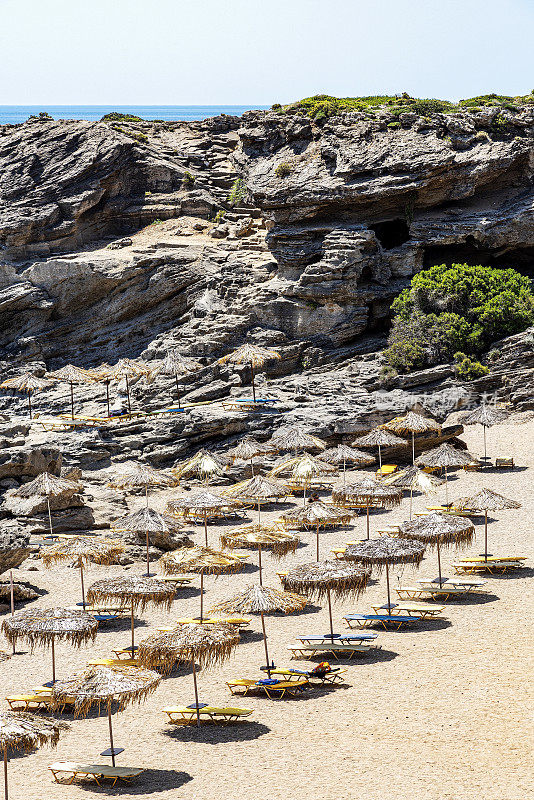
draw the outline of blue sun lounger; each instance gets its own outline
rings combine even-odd
[[[353,614],[343,617],[350,628],[353,628],[353,623],[360,628],[364,628],[374,624],[380,624],[385,628],[393,626],[398,630],[404,625],[412,624],[421,620],[421,616],[406,616],[382,614]]]

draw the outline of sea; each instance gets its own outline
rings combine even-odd
[[[0,105],[0,124],[15,124],[24,122],[32,115],[37,115],[41,112],[46,112],[56,120],[63,119],[98,121],[106,114],[114,112],[134,115],[146,120],[187,121],[201,120],[222,114],[239,116],[250,110],[263,110],[270,107],[259,105],[179,106],[101,106],[94,105],[80,106],[55,106],[51,105],[27,106],[14,106]]]

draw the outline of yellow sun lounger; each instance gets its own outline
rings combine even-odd
[[[321,685],[328,684],[333,685],[337,682],[342,683],[343,681],[342,675],[348,671],[347,669],[341,669],[335,668],[321,674],[315,674],[311,671],[296,670],[289,668],[278,668],[270,670],[270,675],[282,678],[287,681],[296,681],[304,678],[310,681],[318,681]]]
[[[225,723],[238,722],[242,721],[253,713],[253,709],[230,707],[220,707],[206,706],[198,709],[201,721],[217,723]],[[173,724],[182,725],[193,725],[197,723],[197,711],[195,707],[173,706],[162,709],[163,713],[167,714],[169,718],[168,722]]]
[[[393,474],[398,470],[398,466],[393,464],[383,464],[381,468],[378,469],[375,473],[375,477],[378,479],[389,476]]]
[[[102,659],[94,659],[89,661],[87,665],[94,666],[119,666],[123,667],[128,666],[138,666],[138,660],[134,658],[128,658],[130,659],[122,658],[117,658],[113,659],[109,658],[104,658]]]
[[[438,617],[445,609],[445,606],[438,606],[434,604],[419,602],[402,601],[399,603],[391,603],[390,613],[392,616],[399,615],[416,616],[422,619]],[[380,614],[388,611],[387,603],[380,605],[371,605],[375,614]]]
[[[86,777],[93,778],[98,785],[101,786],[100,779],[108,778],[113,781],[112,787],[120,780],[129,781],[137,777],[144,772],[144,768],[120,767],[116,767],[105,765],[79,763],[79,762],[58,761],[48,766],[48,768],[52,773],[56,782],[62,783],[61,777],[67,778],[66,783],[72,784],[77,777]]]
[[[241,627],[245,627],[249,626],[251,621],[250,619],[238,616],[221,616],[217,617],[211,617],[203,618],[202,624],[221,624],[235,625]],[[175,621],[180,624],[200,624],[200,618],[179,618]]]
[[[226,683],[232,694],[241,694],[246,695],[250,693],[264,693],[270,699],[277,697],[283,698],[287,695],[294,696],[300,693],[310,685],[308,680],[303,678],[295,681],[279,681],[275,684],[270,684],[260,683],[254,679],[237,679]]]
[[[44,691],[35,692],[31,694],[10,695],[5,698],[11,710],[18,711],[35,711],[49,708],[51,700],[51,692],[49,688],[48,692]],[[71,705],[75,703],[75,698],[67,697],[59,708],[60,711],[67,705]]]

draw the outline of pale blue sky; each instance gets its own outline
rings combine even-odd
[[[2,24],[0,31],[0,104],[268,104],[288,101],[318,93],[352,96],[406,91],[415,96],[457,99],[491,91],[508,94],[528,93],[534,86],[534,0],[33,0],[31,0],[0,0]]]

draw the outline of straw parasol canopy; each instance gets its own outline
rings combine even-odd
[[[346,464],[348,463],[357,468],[372,465],[375,461],[375,457],[369,454],[346,445],[341,444],[336,447],[327,449],[321,453],[321,460],[334,465],[343,465],[343,482],[346,483]]]
[[[234,462],[236,459],[243,460],[250,460],[251,464],[252,475],[254,475],[253,459],[258,456],[274,452],[271,445],[265,443],[261,443],[252,437],[246,436],[233,448],[227,453]]]
[[[316,532],[316,541],[317,561],[319,561],[319,529],[322,527],[342,525],[348,525],[352,516],[351,512],[346,509],[333,506],[320,501],[316,501],[307,504],[302,507],[293,509],[281,515],[280,520],[289,527],[304,528],[315,528]]]
[[[488,512],[510,509],[517,509],[521,507],[521,503],[506,497],[487,488],[484,488],[470,497],[461,498],[455,505],[460,510],[464,509],[479,512],[484,512],[485,520],[485,540],[484,555],[486,561],[488,557]]]
[[[337,560],[333,561],[312,562],[299,565],[280,577],[285,590],[313,598],[322,599],[327,598],[329,611],[330,632],[334,639],[331,601],[331,594],[334,593],[338,598],[357,597],[366,588],[370,575],[370,570]]]
[[[74,384],[89,384],[97,382],[94,376],[90,371],[68,364],[57,370],[47,373],[47,377],[54,380],[70,383],[71,411],[71,418],[74,419]]]
[[[402,445],[406,444],[405,440],[395,435],[389,431],[384,430],[380,428],[376,428],[368,433],[354,440],[353,444],[362,447],[378,447],[379,463],[380,470],[382,467],[381,446],[389,446]]]
[[[304,610],[309,600],[301,595],[291,592],[286,592],[276,588],[257,585],[248,585],[245,590],[226,601],[220,603],[210,609],[210,613],[217,614],[269,614],[281,612],[285,614],[289,614]]]
[[[263,581],[262,566],[262,549],[268,549],[274,558],[281,558],[290,553],[295,553],[300,541],[299,537],[281,530],[275,526],[249,524],[235,528],[221,536],[221,544],[231,549],[238,547],[257,549],[259,557],[259,581],[261,586]]]
[[[180,515],[186,518],[189,516],[199,517],[203,520],[205,533],[205,540],[206,548],[208,545],[208,533],[207,522],[208,518],[215,516],[221,513],[222,509],[230,507],[237,508],[239,504],[228,498],[214,493],[206,489],[187,496],[181,497],[168,502],[166,508],[167,513],[174,515]]]
[[[94,618],[82,610],[71,610],[60,607],[47,609],[33,608],[20,611],[2,622],[2,631],[7,639],[15,648],[18,640],[26,641],[32,650],[38,645],[51,648],[52,658],[52,682],[55,682],[55,640],[65,641],[76,647],[80,647],[84,644],[94,641],[97,633],[98,623]]]
[[[172,472],[178,482],[181,478],[193,475],[198,477],[203,480],[208,484],[211,477],[215,475],[221,475],[225,470],[225,465],[221,463],[218,459],[208,452],[204,450],[200,450],[194,456],[173,469]]]
[[[326,449],[326,443],[321,439],[308,433],[298,425],[285,426],[276,431],[271,438],[270,443],[275,451],[294,451],[295,455],[300,450],[311,450],[315,449],[322,450]]]
[[[455,468],[467,465],[473,461],[473,456],[466,451],[460,451],[446,442],[438,447],[424,453],[416,459],[417,465],[430,468],[443,468],[445,473],[446,502],[448,502],[448,493],[447,468]]]
[[[46,497],[50,532],[53,536],[52,521],[50,503],[50,497],[56,497],[61,495],[67,491],[78,491],[82,488],[80,484],[71,480],[53,475],[47,472],[43,472],[30,482],[24,484],[13,493],[17,496],[22,498],[39,497]]]
[[[165,582],[158,581],[151,577],[138,576],[101,579],[89,587],[87,594],[88,602],[96,604],[108,601],[114,601],[122,606],[130,605],[131,613],[131,643],[132,655],[135,649],[134,634],[134,613],[135,609],[144,610],[149,603],[156,605],[168,610],[175,596],[175,590]]]
[[[39,747],[46,745],[53,747],[57,745],[61,732],[69,728],[68,724],[49,717],[44,717],[40,715],[26,712],[2,711],[0,715],[0,747],[3,751],[4,773],[4,800],[8,800],[8,750],[28,753]]]
[[[280,354],[275,350],[262,347],[249,343],[245,343],[231,353],[219,359],[218,363],[249,364],[251,369],[251,376],[254,402],[256,402],[255,381],[255,370],[258,366],[262,366],[268,361],[281,358]]]
[[[109,565],[117,562],[117,558],[126,551],[124,544],[119,540],[101,537],[79,537],[69,539],[50,546],[40,552],[45,568],[68,561],[80,569],[82,597],[82,605],[85,610],[84,572],[84,566],[90,562],[102,565]]]
[[[413,493],[414,489],[423,492],[426,496],[435,491],[444,484],[444,480],[432,474],[423,471],[415,465],[412,465],[386,478],[381,481],[386,485],[410,491],[410,520],[412,517],[412,511]]]
[[[354,503],[361,504],[366,506],[367,539],[369,539],[369,511],[371,505],[390,509],[400,505],[402,498],[402,490],[396,487],[389,486],[370,477],[366,477],[361,480],[345,486],[335,487],[332,493],[332,498],[334,502],[341,505],[349,503]]]
[[[355,545],[350,545],[346,548],[343,558],[347,561],[355,561],[367,567],[377,566],[379,570],[384,566],[386,570],[387,594],[388,601],[387,606],[389,615],[392,609],[389,576],[389,564],[405,564],[409,563],[418,565],[424,557],[425,545],[417,542],[401,538],[383,537],[378,539],[362,541]]]
[[[167,486],[171,483],[169,477],[147,464],[140,463],[129,460],[113,467],[110,480],[108,484],[111,488],[127,489],[144,488],[146,497],[148,497],[148,486]]]
[[[157,374],[172,375],[175,377],[176,390],[178,397],[178,408],[180,408],[180,395],[178,379],[178,375],[185,375],[194,372],[202,367],[201,363],[192,358],[181,355],[176,349],[168,351],[158,367],[154,370]]]
[[[239,632],[236,626],[221,624],[206,626],[191,624],[179,624],[171,631],[150,636],[140,644],[138,654],[139,663],[147,667],[158,667],[165,671],[170,671],[176,662],[182,660],[191,662],[193,673],[195,700],[195,705],[197,712],[197,725],[200,726],[199,702],[196,669],[197,662],[201,668],[218,664],[230,657],[240,640]]]
[[[51,383],[45,379],[37,377],[30,373],[24,373],[20,375],[6,380],[0,384],[0,388],[7,389],[26,394],[28,399],[29,415],[32,420],[32,412],[31,395],[35,392],[50,387]]]
[[[490,427],[503,421],[509,415],[505,410],[494,406],[489,406],[484,403],[460,419],[464,425],[479,424],[483,425],[484,445],[484,460],[488,459],[487,458],[486,428]]]
[[[117,520],[111,525],[112,529],[134,532],[145,532],[147,573],[144,577],[150,577],[149,540],[149,533],[163,533],[176,532],[180,527],[180,523],[175,519],[169,516],[160,514],[155,510],[147,506],[140,510]]]
[[[387,423],[381,426],[383,429],[391,431],[401,436],[406,436],[411,434],[412,444],[412,461],[415,465],[415,434],[427,433],[433,431],[437,433],[441,432],[441,426],[434,420],[417,413],[411,411],[404,416],[395,417]]]
[[[284,483],[259,475],[258,475],[220,491],[221,496],[227,497],[244,502],[272,502],[286,497],[292,492]]]
[[[137,379],[150,376],[152,371],[148,365],[140,361],[135,361],[128,359],[121,359],[114,365],[106,369],[101,366],[100,371],[101,379],[108,381],[112,380],[119,381],[124,379],[126,384],[128,408],[131,413],[130,390],[129,380],[133,378]]]
[[[110,749],[101,755],[111,755],[113,767],[115,764],[115,755],[123,750],[114,748],[112,727],[111,708],[114,702],[121,711],[133,702],[140,703],[155,691],[161,680],[161,675],[151,670],[135,667],[89,666],[82,672],[70,678],[56,683],[52,691],[52,707],[61,707],[67,699],[74,699],[75,716],[86,716],[94,705],[99,708],[103,705],[107,708],[110,739]]]
[[[306,496],[306,490],[310,485],[313,479],[320,476],[331,474],[336,472],[336,468],[307,453],[303,455],[293,457],[285,460],[278,464],[270,471],[269,475],[274,476],[281,474],[289,474],[291,480],[294,484],[293,488],[304,488],[304,503]]]
[[[438,564],[439,585],[442,586],[442,577],[440,551],[441,545],[455,544],[460,545],[467,545],[471,543],[476,532],[472,523],[463,517],[434,512],[404,523],[400,527],[399,535],[404,538],[421,542],[426,545],[436,545]]]
[[[166,553],[162,556],[159,562],[164,574],[176,574],[191,573],[200,574],[200,620],[203,620],[203,604],[204,574],[217,575],[241,571],[244,567],[243,559],[233,554],[220,551],[207,547],[193,546]]]

